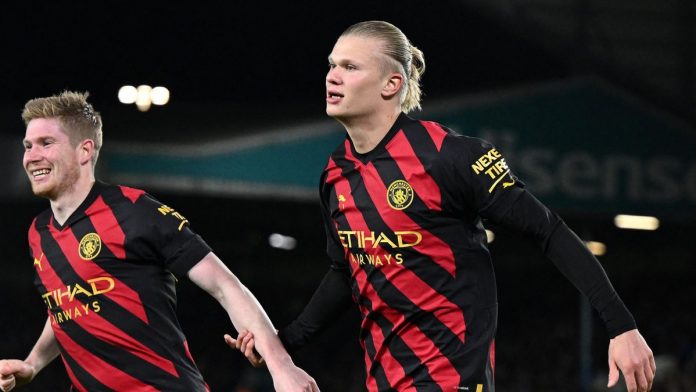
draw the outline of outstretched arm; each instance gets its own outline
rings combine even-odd
[[[611,339],[609,348],[610,386],[614,385],[618,378],[617,367],[623,374],[630,392],[650,390],[655,372],[655,364],[652,352],[647,344],[636,328],[634,319],[614,289],[601,265],[581,241],[558,216],[549,211],[545,206],[524,189],[515,188],[508,191],[509,206],[504,210],[496,210],[494,206],[490,213],[492,219],[507,226],[523,232],[535,238],[542,248],[545,254],[556,266],[590,301],[593,306],[599,313],[606,326]]]
[[[279,391],[318,391],[318,387],[313,379],[302,370],[296,367],[276,335],[274,327],[262,307],[253,295],[225,265],[211,252],[192,268],[188,272],[189,279],[218,300],[228,314],[233,324],[238,331],[246,330],[251,331],[254,335],[258,352],[264,357],[274,381],[275,388]]]
[[[47,319],[43,330],[35,345],[28,356],[24,361],[15,359],[6,359],[0,360],[0,390],[7,392],[18,386],[28,384],[39,372],[59,355],[59,349],[50,323],[50,319]]]

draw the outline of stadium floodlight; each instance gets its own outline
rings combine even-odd
[[[153,104],[161,106],[167,104],[170,99],[170,91],[166,87],[160,86],[153,87],[145,84],[137,86],[137,88],[131,85],[126,85],[121,87],[118,92],[118,98],[121,103],[127,104],[131,104],[135,103],[138,109],[142,112],[148,111]]]
[[[153,88],[150,94],[151,98],[152,104],[157,105],[164,105],[168,103],[170,96],[169,90],[166,87],[158,86]]]
[[[121,103],[126,104],[131,104],[135,103],[138,95],[137,90],[134,86],[130,85],[125,85],[120,88],[118,92],[118,98]]]
[[[152,102],[151,99],[151,95],[152,87],[148,85],[140,85],[137,89],[137,98],[135,103],[139,110],[143,112],[149,110]]]
[[[277,233],[274,233],[269,236],[268,241],[270,246],[274,248],[286,250],[291,250],[295,248],[297,244],[297,240],[295,238]]]
[[[585,241],[585,243],[586,247],[590,250],[593,255],[597,256],[601,256],[605,254],[606,252],[606,246],[604,243],[595,241]]]
[[[494,241],[495,237],[495,235],[493,231],[486,229],[485,232],[486,230],[487,243],[491,243]]]
[[[615,225],[619,228],[625,229],[648,230],[656,230],[659,226],[659,219],[655,217],[649,216],[627,215],[622,214],[615,216],[614,221]]]

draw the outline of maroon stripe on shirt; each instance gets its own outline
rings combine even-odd
[[[80,392],[88,392],[88,390],[80,383],[78,379],[75,375],[72,369],[69,365],[67,360],[66,360],[64,356],[61,355],[61,359],[63,362],[65,367],[72,384],[74,384],[72,386]]]
[[[159,355],[146,346],[130,336],[104,318],[98,313],[94,311],[88,311],[89,307],[75,297],[66,298],[76,305],[70,309],[77,309],[86,312],[82,317],[72,317],[71,320],[93,336],[111,345],[122,348],[176,377],[180,377],[173,363]],[[39,276],[44,286],[49,293],[58,290],[70,292],[70,288],[68,288],[51,266],[47,259]],[[63,301],[66,297],[59,294],[58,299],[54,296],[49,297],[48,301],[64,310]],[[53,321],[52,326],[54,331],[61,329],[59,324]],[[77,292],[72,285],[73,292]]]
[[[445,325],[464,343],[465,337],[466,325],[463,313],[459,307],[422,280],[419,276],[409,269],[405,268],[386,268],[381,270],[389,280],[403,293],[409,293],[408,297],[422,309],[431,313]],[[337,194],[346,195],[343,210],[345,216],[350,219],[349,215],[354,216],[360,221],[365,231],[369,231],[367,224],[355,204],[353,197],[349,197],[351,193],[350,185],[347,180],[340,175],[340,171],[333,169],[336,165],[332,159],[329,164],[332,169],[327,176],[326,182],[334,185]],[[396,274],[403,274],[403,279],[408,285],[400,284],[402,279],[396,279]],[[347,258],[352,271],[355,279],[355,271],[354,264]],[[452,253],[452,264],[454,264]]]
[[[69,227],[59,232],[52,224],[48,226],[51,234],[59,245],[63,253],[72,267],[80,278],[87,282],[91,278],[99,277],[111,279],[114,283],[113,289],[103,294],[123,308],[128,311],[147,324],[149,324],[148,318],[139,294],[124,283],[107,272],[92,260],[85,260],[80,257],[79,252],[79,243],[71,229]],[[112,235],[106,233],[107,238]],[[106,289],[106,287],[101,287],[101,289]]]
[[[366,188],[371,199],[382,219],[392,231],[419,231],[422,235],[422,242],[414,247],[414,249],[429,258],[454,277],[456,273],[456,266],[452,249],[443,241],[423,228],[402,211],[391,208],[387,201],[387,189],[382,180],[378,172],[372,163],[368,163],[360,173]],[[346,154],[352,156],[350,150],[346,150]]]
[[[430,375],[437,383],[443,383],[449,380],[459,379],[458,373],[454,367],[429,338],[415,326],[405,321],[404,315],[384,302],[370,283],[363,269],[353,261],[349,261],[355,279],[359,286],[361,295],[372,300],[372,310],[382,315],[394,325],[394,330],[400,330],[398,334],[421,361],[428,367]],[[433,289],[425,284],[411,271],[404,267],[389,266],[381,269],[387,278],[397,290],[411,295],[403,295],[411,299],[413,293],[423,290],[428,292],[426,301],[418,297],[418,306],[422,300],[428,311],[434,312],[436,317],[441,315],[438,309],[445,307],[441,302],[448,301]],[[363,317],[363,330],[369,330],[372,336],[376,351],[375,358],[383,367],[391,385],[396,388],[395,383],[406,382],[404,371],[401,366],[393,357],[383,342],[380,346],[376,337],[383,334],[380,328],[370,317]],[[363,216],[355,206],[352,198],[346,198],[345,215],[351,230],[367,232],[369,228]],[[447,312],[448,319],[440,321],[455,332],[459,325],[463,326],[463,317],[458,321],[456,317],[459,312]],[[350,185],[344,177],[337,177],[334,184],[337,193],[349,194]],[[378,246],[365,248],[365,252],[374,256],[384,257],[387,253]],[[395,277],[396,274],[403,274],[409,283],[408,288],[403,284],[403,280]],[[437,357],[445,359],[438,361],[429,361]],[[461,335],[457,332],[457,336],[463,337],[463,330]],[[366,364],[370,370],[370,364]]]
[[[145,193],[143,190],[128,187],[124,186],[119,186],[120,189],[124,196],[128,198],[133,203],[135,203],[140,196]]]
[[[193,364],[195,364],[195,362],[190,352],[187,340],[184,340],[183,345],[184,345],[185,353],[188,358],[191,362]],[[205,386],[205,390],[209,392],[210,391],[209,387],[207,383],[205,383],[204,388]]]
[[[124,244],[125,242],[125,235],[112,210],[104,201],[103,197],[100,195],[85,212],[90,219],[98,234],[102,242],[102,246],[107,246],[114,256],[120,259],[125,259],[126,255]]]
[[[35,260],[34,265],[38,273],[41,271],[44,254],[41,246],[40,237],[39,233],[35,227],[37,219],[35,218],[30,226],[28,233],[28,240],[32,255]]]
[[[370,392],[378,392],[379,390],[377,385],[376,380],[370,373],[370,368],[372,367],[367,367],[367,374],[365,384],[366,382],[366,389]],[[363,340],[361,338],[361,344],[363,349],[366,366],[372,363],[371,359],[368,353]]]
[[[426,129],[428,133],[432,139],[436,147],[438,152],[441,150],[442,145],[447,133],[438,123],[430,121],[419,121]]]
[[[441,193],[438,185],[426,171],[422,164],[402,130],[400,130],[386,146],[387,150],[414,191],[430,210],[441,211]]]
[[[379,362],[384,369],[389,383],[391,387],[395,387],[399,380],[404,380],[406,376],[401,366],[393,357],[384,344],[384,338],[381,330],[376,324],[374,329],[369,326],[373,321],[368,317],[369,311],[360,304],[361,311],[363,315],[362,329],[370,331],[376,351],[375,358],[379,358]],[[345,203],[344,210],[354,211],[353,215],[359,216],[359,213],[351,195],[350,187],[346,180],[340,175],[340,170],[331,170],[327,178],[327,183],[333,183],[337,194],[347,195]],[[372,360],[368,354],[363,342],[361,342],[365,351],[365,355],[366,367],[368,375],[366,382],[369,391],[379,391],[376,382],[370,371],[373,365]],[[353,278],[357,281],[362,293],[367,282],[360,268],[347,261],[351,269]],[[330,160],[329,169],[337,168],[334,162]],[[355,230],[354,224],[349,223],[351,230]],[[366,226],[363,219],[363,225]],[[355,219],[362,219],[361,217]]]
[[[416,325],[406,321],[401,313],[383,303],[381,298],[372,285],[367,283],[367,276],[363,270],[359,269],[357,280],[365,286],[364,295],[372,300],[372,309],[382,309],[379,313],[383,316],[399,330],[398,335],[403,341],[418,357],[423,365],[428,369],[428,373],[435,383],[441,387],[450,386],[454,387],[458,386],[460,378],[459,374],[455,367],[445,355],[441,353],[439,348]],[[376,352],[375,357],[385,369],[386,374],[398,370],[397,384],[390,382],[396,390],[401,391],[412,384],[410,377],[406,377],[401,366],[398,362],[384,362],[392,357],[380,354],[388,352],[388,346],[382,345],[380,350]],[[373,322],[374,328],[370,329],[377,348],[375,337],[382,334],[381,330],[377,324]]]
[[[54,328],[54,334],[63,347],[78,365],[85,369],[91,375],[104,385],[116,391],[123,390],[143,392],[158,391],[157,389],[131,376],[106,362],[97,356],[82,347],[60,328]]]

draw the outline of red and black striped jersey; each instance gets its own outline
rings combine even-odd
[[[367,386],[370,391],[402,390],[463,390],[460,383],[467,372],[485,373],[484,365],[468,363],[472,350],[480,350],[489,358],[496,323],[497,307],[495,278],[481,217],[503,216],[510,203],[508,190],[523,185],[511,172],[499,151],[483,140],[459,135],[433,122],[414,120],[402,114],[378,146],[366,154],[357,154],[349,137],[332,154],[321,178],[321,199],[327,231],[328,252],[334,268],[350,272],[353,298],[362,313],[361,343],[365,351]],[[475,383],[470,390],[478,390]]]
[[[176,279],[182,276],[212,250],[201,238],[189,229],[187,220],[175,210],[159,202],[141,190],[96,182],[85,200],[63,225],[56,223],[50,208],[37,216],[29,229],[29,243],[36,273],[35,284],[48,309],[48,315],[65,366],[74,388],[80,391],[203,391],[208,389],[188,350],[187,343],[176,316]]]

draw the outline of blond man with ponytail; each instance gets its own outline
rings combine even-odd
[[[611,339],[609,347],[610,387],[617,382],[620,369],[630,392],[650,390],[656,366],[650,349],[638,331],[634,319],[612,287],[600,264],[562,220],[531,195],[509,168],[502,154],[485,140],[459,135],[436,122],[415,120],[405,114],[420,108],[421,91],[419,81],[425,69],[424,56],[395,25],[381,21],[367,21],[350,26],[338,39],[329,57],[329,68],[326,78],[326,113],[344,125],[348,136],[330,156],[321,178],[320,194],[331,267],[308,305],[295,321],[278,333],[289,353],[302,346],[326,325],[338,319],[345,308],[355,301],[362,315],[360,340],[365,353],[367,391],[494,391],[494,340],[497,318],[497,304],[495,279],[482,218],[525,233],[536,241],[547,256],[590,301],[603,320]],[[255,353],[253,336],[243,331],[233,346],[243,351],[253,364],[261,364],[261,358]]]

